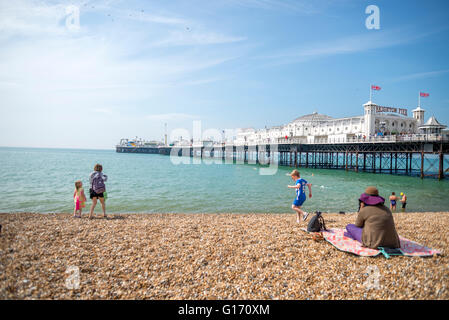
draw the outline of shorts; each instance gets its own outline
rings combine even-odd
[[[101,193],[96,193],[92,188],[88,191],[90,191],[90,199],[97,198],[104,198],[104,194],[103,192]]]
[[[405,209],[406,208],[406,204],[408,203],[402,203],[402,208]]]
[[[306,197],[304,197],[306,196],[302,197],[298,199],[295,198],[294,202],[293,200],[293,205],[298,206],[298,207],[302,206],[305,201],[306,201]]]

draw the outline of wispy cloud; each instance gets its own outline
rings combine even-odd
[[[104,114],[111,114],[113,111],[111,109],[107,108],[95,108],[91,110],[94,112]]]
[[[200,118],[196,115],[189,114],[183,113],[167,113],[163,114],[157,114],[147,115],[145,118],[152,121],[180,121],[198,119]]]
[[[246,40],[246,37],[229,36],[217,33],[200,31],[187,31],[173,31],[166,37],[162,40],[154,42],[152,45],[157,46],[186,46],[203,45],[220,44],[238,42]]]
[[[44,91],[75,91],[95,94],[107,91],[113,92],[111,96],[119,96],[126,92],[140,92],[136,96],[147,95],[164,88],[188,85],[203,84],[214,81],[218,78],[209,76],[205,79],[195,77],[195,73],[218,66],[236,58],[234,54],[221,51],[205,51],[201,52],[188,48],[180,52],[164,52],[165,47],[177,45],[219,44],[240,41],[245,38],[225,35],[211,30],[204,32],[200,24],[188,19],[112,7],[109,2],[99,1],[85,6],[81,5],[82,10],[89,10],[106,16],[110,14],[116,16],[121,15],[124,19],[137,20],[142,28],[136,30],[135,26],[122,25],[118,27],[108,21],[95,20],[97,32],[91,32],[92,26],[85,27],[84,31],[73,36],[61,21],[65,14],[65,4],[54,5],[39,1],[29,1],[19,0],[15,2],[0,2],[0,25],[4,34],[26,36],[26,41],[10,41],[0,38],[0,87],[8,88],[19,85],[25,90],[30,89]],[[199,29],[183,34],[172,30],[172,26],[187,23]],[[154,36],[161,47],[158,52],[148,49],[152,45],[143,45],[142,40]],[[149,33],[145,27],[149,23],[163,24],[155,33]],[[122,39],[123,32],[128,27],[134,31]],[[195,81],[185,81],[193,77]]]
[[[128,9],[120,9],[109,4],[98,4],[95,6],[88,6],[84,10],[100,12],[105,15],[111,19],[120,20],[129,20],[146,23],[151,23],[167,25],[188,25],[192,23],[192,21],[188,19],[182,17],[176,16],[172,16],[165,14],[152,12],[148,12],[143,9],[134,9],[136,10]]]
[[[319,12],[319,1],[288,0],[225,0],[228,4],[255,9],[270,10],[286,10],[298,13],[310,14]]]
[[[216,82],[222,80],[222,78],[215,77],[215,78],[198,79],[192,80],[188,80],[182,83],[183,85],[187,86],[191,86],[202,85],[211,83]]]
[[[422,72],[405,75],[397,77],[391,79],[391,82],[398,82],[412,80],[424,78],[428,78],[438,76],[444,74],[449,73],[449,69],[446,69],[442,70],[432,71],[426,72]]]
[[[59,23],[60,19],[66,15],[65,11],[67,6],[62,4],[55,4],[51,5],[38,1],[32,1],[19,0],[15,1],[0,1],[0,34],[3,39],[15,35],[23,35],[27,36],[32,35],[62,35],[67,33],[69,31],[64,26]]]
[[[396,30],[385,32],[372,32],[323,41],[304,44],[300,46],[289,48],[270,54],[256,57],[256,58],[269,61],[268,65],[278,65],[305,62],[314,59],[337,55],[350,54],[407,44],[411,43],[419,39],[439,31],[417,34],[405,34]]]

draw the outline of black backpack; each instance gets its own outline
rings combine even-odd
[[[311,219],[308,224],[307,228],[307,232],[319,232],[322,230],[327,230],[325,224],[324,219],[321,215],[321,212],[317,211],[316,211],[314,216]]]

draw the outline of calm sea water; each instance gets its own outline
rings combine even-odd
[[[145,154],[125,154],[101,150],[38,149],[27,148],[0,148],[0,212],[73,212],[73,200],[74,180],[82,180],[88,197],[88,177],[96,163],[101,163],[109,179],[106,184],[108,193],[107,211],[112,213],[201,212],[231,212],[240,213],[257,212],[278,213],[291,212],[290,206],[294,196],[294,190],[285,187],[293,183],[288,174],[292,168],[279,167],[275,175],[260,175],[258,165],[204,163],[200,164],[173,164],[168,156]],[[356,211],[358,206],[358,197],[364,190],[366,186],[373,185],[377,186],[382,196],[386,198],[394,191],[398,194],[404,191],[408,197],[407,211],[449,211],[449,181],[380,174],[346,172],[342,170],[308,169],[300,168],[301,176],[313,184],[313,197],[307,200],[304,206],[305,210],[310,211],[320,210],[324,212]],[[89,210],[89,199],[85,211]],[[95,211],[100,212],[99,206]]]

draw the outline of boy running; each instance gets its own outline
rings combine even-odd
[[[291,174],[292,181],[295,181],[295,185],[293,186],[288,185],[288,188],[292,188],[296,189],[296,196],[294,200],[292,205],[292,209],[297,213],[297,223],[300,223],[300,215],[304,216],[303,217],[303,222],[308,218],[308,213],[300,209],[306,199],[305,190],[306,185],[309,190],[309,198],[312,198],[311,184],[305,180],[300,178],[300,174],[298,170],[293,170]]]

